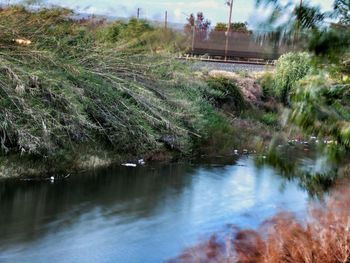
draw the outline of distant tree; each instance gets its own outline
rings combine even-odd
[[[315,7],[309,6],[303,5],[305,6],[300,6],[296,7],[294,11],[296,20],[294,27],[298,28],[307,29],[314,29],[319,28],[319,27],[324,21],[327,16],[327,14],[322,12],[321,11],[319,7]]]
[[[192,34],[192,31],[194,27],[196,31],[196,37],[203,40],[206,39],[210,28],[211,22],[207,19],[205,19],[203,12],[198,12],[196,18],[194,14],[191,14],[187,19],[187,24],[186,24],[184,29],[186,34]]]
[[[194,14],[190,14],[190,16],[186,18],[187,22],[184,27],[184,31],[187,35],[191,35],[192,33],[192,28],[194,28],[195,22],[195,18]]]
[[[220,22],[216,24],[214,28],[214,31],[223,32],[223,31],[227,31],[227,25],[226,23],[222,23]]]
[[[36,5],[40,5],[44,3],[46,1],[42,0],[23,0],[21,3],[27,6]]]
[[[226,23],[217,23],[214,28],[210,33],[209,35],[209,39],[212,41],[222,43],[224,42],[226,38],[226,34],[223,33],[228,31],[228,24]],[[248,24],[246,21],[245,23],[239,22],[234,22],[236,23],[231,23],[231,32],[236,32],[243,33],[247,35],[252,34],[252,31],[248,29]]]
[[[236,23],[231,23],[231,31],[234,32],[251,33],[251,30],[248,29],[248,23],[246,22],[234,22]],[[217,23],[214,29],[214,31],[227,31],[228,25],[227,23]]]

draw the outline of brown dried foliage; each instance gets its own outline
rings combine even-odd
[[[204,242],[193,248],[187,249],[177,258],[168,262],[185,263],[213,263],[211,262],[220,263],[279,263],[284,262],[293,263],[297,262],[310,263],[343,263],[350,262],[350,189],[343,185],[335,190],[324,202],[310,204],[308,216],[306,220],[300,220],[290,213],[280,213],[271,219],[264,222],[258,230],[245,230],[235,231],[230,238],[220,239],[214,235],[209,241]]]

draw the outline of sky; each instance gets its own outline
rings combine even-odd
[[[187,16],[191,13],[196,13],[201,10],[207,18],[214,24],[218,22],[227,22],[228,18],[229,9],[224,0],[142,0],[69,0],[47,0],[49,3],[67,7],[86,13],[108,15],[108,16],[125,17],[136,16],[137,8],[141,8],[140,14],[142,18],[163,21],[165,10],[168,11],[169,22],[178,23],[185,23]],[[263,15],[264,10],[257,10],[255,6],[255,0],[233,0],[233,21],[246,22],[252,24]],[[332,9],[333,0],[302,0],[307,1],[314,5],[319,5],[324,11]],[[294,0],[297,4],[301,0]]]

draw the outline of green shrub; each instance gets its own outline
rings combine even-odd
[[[124,39],[130,39],[137,38],[141,36],[146,32],[149,32],[154,30],[154,28],[145,20],[138,20],[135,18],[133,18],[129,20],[126,27],[121,32],[120,36]]]
[[[279,117],[277,112],[266,112],[265,110],[256,108],[252,108],[243,112],[240,116],[242,119],[249,120],[255,123],[259,122],[260,123],[269,126],[274,127],[278,127],[279,123]]]
[[[343,147],[346,149],[350,149],[350,93],[349,91],[350,85],[342,84],[332,84],[326,77],[319,75],[321,76],[311,76],[302,80],[300,84],[292,98],[292,113],[290,117],[291,121],[302,129],[305,133],[312,134],[320,138],[327,138],[329,140],[334,142],[337,148]]]
[[[265,72],[260,78],[259,76],[258,82],[262,89],[264,98],[267,98],[273,95],[274,80],[274,76],[273,73],[269,72]]]
[[[127,22],[123,21],[117,21],[103,25],[97,29],[96,35],[99,42],[111,45],[120,44],[118,45],[123,45],[127,44],[129,48],[135,48],[135,52],[146,51],[150,51],[158,53],[165,51],[170,52],[175,52],[181,50],[185,50],[186,48],[183,35],[171,29],[166,30],[162,27],[160,28],[151,26],[146,20],[137,20],[133,18]]]
[[[122,31],[124,30],[127,25],[124,23],[120,21],[116,21],[112,23],[104,26],[98,30],[97,35],[100,41],[104,42],[113,43],[114,43],[120,40],[120,36]]]
[[[288,53],[281,56],[281,57],[277,62],[275,73],[273,89],[274,93],[285,105],[289,105],[289,100],[290,94],[294,89],[297,82],[303,78],[310,72],[311,68],[311,61],[310,56],[306,53]]]
[[[269,126],[277,126],[278,124],[278,115],[275,113],[273,113],[269,112],[271,113],[266,113],[261,116],[261,122]]]
[[[132,17],[128,22],[120,21],[116,21],[112,23],[105,25],[97,30],[97,35],[100,41],[111,43],[115,43],[119,41],[128,41],[132,39],[137,39],[147,32],[152,32],[156,30],[145,20],[138,20]]]
[[[246,108],[246,104],[242,92],[238,86],[231,80],[224,78],[211,78],[207,80],[209,88],[215,91],[218,91],[222,94],[214,99],[217,106],[221,107],[224,105],[230,108],[231,110],[240,111],[244,110]]]
[[[173,30],[169,29],[165,30],[164,28],[156,28],[158,29],[144,33],[140,39],[140,44],[148,50],[158,53],[166,51],[167,52],[176,52],[187,49],[184,41],[184,36],[177,32]]]

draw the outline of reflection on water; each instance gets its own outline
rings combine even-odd
[[[266,157],[258,156],[260,157],[255,158],[257,166],[270,165],[281,176],[287,180],[292,181],[297,181],[301,188],[308,190],[309,195],[315,198],[322,198],[331,188],[336,182],[339,175],[338,171],[343,165],[340,160],[331,159],[326,155],[314,150],[310,151],[309,146],[307,148],[303,147],[286,147],[278,149],[275,148],[271,149]],[[305,149],[308,150],[305,154]]]
[[[283,179],[273,169],[263,166],[259,167],[249,158],[242,158],[236,164],[215,166],[209,165],[185,165],[181,164],[131,169],[121,168],[107,169],[94,174],[72,177],[67,180],[54,182],[16,181],[0,181],[0,263],[24,262],[29,263],[81,262],[136,263],[159,262],[177,255],[183,248],[193,244],[200,238],[221,229],[226,224],[235,224],[241,227],[255,227],[265,218],[273,214],[280,209],[302,212],[308,197],[307,193],[299,187],[297,183]]]

